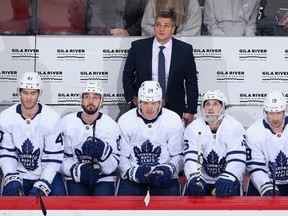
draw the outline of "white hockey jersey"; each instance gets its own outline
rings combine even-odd
[[[183,170],[183,158],[182,154],[183,150],[183,138],[184,126],[179,117],[176,113],[162,107],[162,112],[154,122],[146,124],[138,112],[136,107],[121,116],[118,122],[121,132],[121,139],[120,143],[121,149],[121,155],[119,167],[120,173],[122,178],[126,178],[126,171],[133,166],[137,167],[143,165],[154,167],[160,164],[169,162],[169,163],[173,164],[174,172],[173,178],[178,178],[179,171]]]
[[[186,178],[189,179],[191,174],[197,173],[198,145],[199,141],[201,144],[201,175],[207,183],[211,184],[215,183],[219,175],[225,171],[233,174],[240,181],[242,181],[246,166],[246,162],[245,131],[241,124],[234,118],[226,113],[216,133],[212,133],[210,128],[203,118],[196,119],[185,129],[184,136],[184,170]],[[202,135],[198,135],[200,131]]]
[[[0,116],[0,140],[1,144],[0,153],[0,163],[4,176],[8,173],[12,173],[19,172],[21,177],[24,179],[29,179],[33,180],[40,179],[44,179],[51,183],[59,170],[63,159],[64,148],[60,128],[60,116],[54,110],[47,106],[39,103],[39,110],[33,119],[25,119],[22,114],[21,109],[21,104],[16,104],[3,111]]]
[[[288,184],[288,129],[287,125],[288,121],[288,116],[285,119],[285,127],[283,133],[277,134],[273,133],[266,121],[263,119],[257,121],[253,124],[247,129],[247,143],[250,149],[250,154],[247,155],[247,168],[249,172],[250,178],[259,192],[262,185],[267,182],[272,182],[273,176],[273,163],[275,163],[276,170],[275,174],[276,184]]]
[[[69,114],[63,117],[61,122],[63,133],[63,138],[65,149],[64,156],[64,160],[61,169],[62,173],[64,173],[67,180],[71,178],[70,170],[73,165],[78,162],[92,163],[92,159],[90,155],[83,150],[83,145],[87,138],[93,136],[93,125],[86,124],[81,118],[82,111],[78,112]],[[107,143],[111,146],[113,150],[111,155],[103,162],[97,161],[101,168],[101,172],[99,181],[116,181],[116,173],[115,171],[119,163],[119,152],[118,154],[120,136],[120,132],[118,124],[111,118],[107,115],[100,112],[98,117],[96,121],[95,130],[95,137]]]

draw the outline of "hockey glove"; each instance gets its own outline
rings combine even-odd
[[[147,184],[150,183],[148,177],[151,171],[151,167],[147,166],[143,166],[135,167],[134,166],[130,168],[127,173],[128,175],[129,180],[132,181],[143,184]]]
[[[19,173],[8,173],[5,177],[3,181],[3,191],[2,195],[5,196],[20,196],[24,195],[23,179],[19,176]]]
[[[239,182],[233,175],[226,172],[220,174],[217,181],[215,183],[215,188],[216,196],[222,197],[226,197],[231,196],[235,194],[236,194],[235,189],[238,186]]]
[[[261,196],[273,196],[273,185],[271,182],[266,182],[265,184],[261,186],[260,192]],[[275,184],[275,193],[274,195],[277,196],[281,196],[281,193],[280,193],[278,188]]]
[[[83,145],[83,149],[86,153],[87,155],[91,156],[92,160],[96,158],[98,160],[101,162],[105,161],[111,154],[112,152],[112,148],[108,143],[104,142],[100,139],[96,138],[96,140],[95,142],[90,140],[86,141]]]
[[[200,176],[200,181],[197,181],[197,179],[198,177],[194,175],[194,176],[191,177],[188,183],[187,188],[188,195],[193,196],[205,196],[206,194],[206,184],[205,180],[201,177]]]
[[[72,177],[75,182],[80,182],[84,184],[88,184],[88,185],[96,183],[98,181],[101,170],[99,169],[93,169],[91,165],[92,164],[84,163],[76,163],[71,167],[70,172]]]
[[[152,174],[149,175],[149,178],[151,182],[155,187],[159,187],[164,188],[171,184],[172,176],[172,168],[168,165],[160,165],[156,167],[153,170]]]
[[[30,196],[35,196],[39,194],[39,195],[44,196],[48,196],[50,194],[51,190],[51,184],[46,180],[42,179],[40,180],[35,182],[32,189],[30,190],[29,195]]]

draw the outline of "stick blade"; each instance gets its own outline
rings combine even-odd
[[[144,199],[144,205],[147,206],[149,205],[150,201],[150,193],[148,189],[147,192],[147,193]]]

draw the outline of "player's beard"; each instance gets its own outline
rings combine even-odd
[[[27,110],[32,110],[34,107],[35,109],[35,107],[38,103],[38,98],[37,100],[29,101],[28,102],[21,99],[21,105]]]
[[[95,114],[99,109],[98,105],[97,107],[93,105],[90,104],[85,107],[84,105],[81,105],[83,109],[86,114],[91,115]]]
[[[211,115],[207,114],[205,117],[206,121],[210,124],[215,124],[219,119],[219,115],[213,115],[209,114]]]

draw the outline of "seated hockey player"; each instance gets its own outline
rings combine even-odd
[[[183,138],[184,126],[178,114],[172,111],[162,107],[162,90],[158,82],[154,81],[144,81],[138,91],[138,108],[134,108],[123,114],[120,118],[118,122],[121,131],[120,152],[120,160],[119,169],[121,177],[119,182],[117,195],[121,196],[125,195],[134,196],[143,196],[149,191],[151,196],[169,196],[167,195],[179,196],[181,193],[178,175],[179,171],[183,169],[183,159],[182,155],[183,149]]]
[[[95,196],[114,196],[115,194],[116,169],[119,162],[119,156],[115,154],[120,137],[120,131],[117,123],[107,115],[100,111],[103,101],[104,92],[100,82],[90,82],[92,81],[86,83],[83,87],[81,95],[81,104],[83,111],[81,111],[69,114],[63,117],[61,122],[63,130],[64,154],[64,160],[61,169],[64,174],[67,181],[67,185],[68,195],[79,196],[86,196],[90,195]]]
[[[224,197],[242,195],[243,191],[242,182],[246,166],[246,154],[245,131],[241,124],[233,117],[225,112],[227,100],[224,94],[219,90],[213,90],[204,94],[201,106],[201,110],[202,116],[194,121],[185,129],[184,136],[184,170],[187,181],[184,191],[184,195],[193,196],[215,196]]]
[[[0,116],[0,162],[4,177],[2,195],[5,196],[19,196],[28,195],[32,196],[41,195],[57,195],[62,196],[66,195],[66,191],[62,177],[59,172],[63,157],[64,149],[60,127],[60,116],[51,108],[39,102],[39,98],[42,90],[42,82],[40,76],[35,72],[25,72],[20,79],[19,86],[20,103],[15,104],[3,111]]]
[[[250,178],[248,184],[247,195],[250,196],[281,196],[288,196],[288,165],[287,161],[288,151],[287,135],[288,135],[287,127],[288,119],[286,115],[286,98],[282,92],[278,91],[270,91],[267,95],[264,101],[264,118],[257,121],[247,129],[247,142],[249,149],[247,152],[247,168]]]

